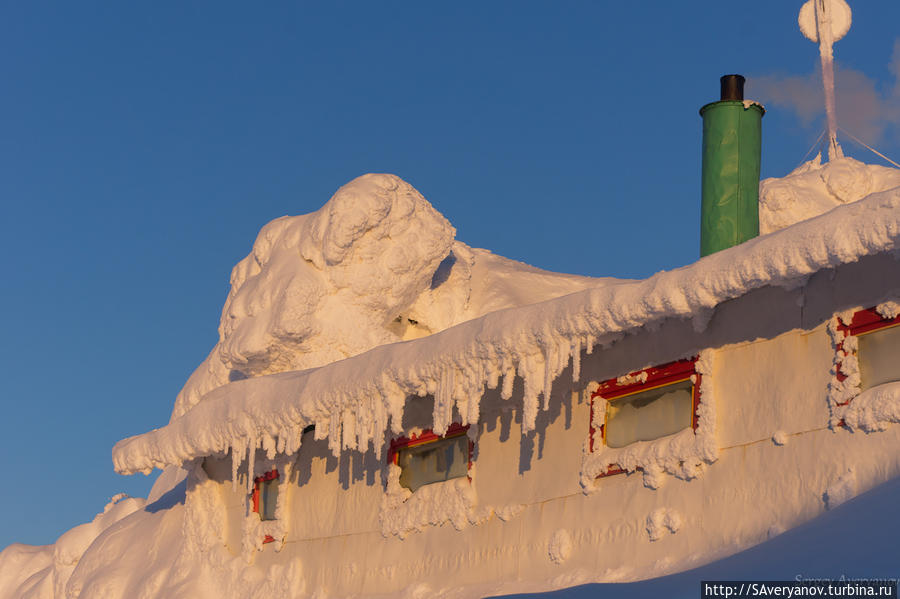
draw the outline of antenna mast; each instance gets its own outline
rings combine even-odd
[[[844,156],[836,136],[837,127],[835,105],[833,54],[833,43],[842,39],[849,29],[852,21],[851,9],[845,0],[808,0],[801,8],[798,20],[801,31],[808,39],[819,44],[826,112],[829,161]]]

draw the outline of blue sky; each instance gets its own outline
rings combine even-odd
[[[8,484],[0,499],[0,548],[16,541],[43,545],[102,509],[108,497],[120,491],[145,497],[153,478],[115,475],[109,453],[116,440],[166,424],[176,393],[217,340],[217,325],[232,266],[248,253],[260,227],[275,217],[315,211],[345,182],[365,172],[394,172],[412,183],[457,227],[459,240],[545,269],[601,276],[643,277],[692,262],[698,255],[701,105],[718,98],[718,76],[736,71],[748,77],[748,96],[755,97],[753,82],[810,77],[818,61],[816,46],[802,37],[795,22],[801,1],[586,2],[324,3],[100,3],[85,0],[77,3],[0,3],[0,113],[4,115],[0,146],[0,248],[5,259],[0,346],[0,469]],[[858,126],[882,152],[900,162],[900,128],[887,112],[897,108],[891,64],[900,16],[897,0],[856,0],[851,33],[836,45],[837,62],[882,101]],[[782,176],[797,166],[822,129],[822,117],[771,104],[764,120],[763,176]],[[866,162],[880,160],[846,140],[845,151]]]

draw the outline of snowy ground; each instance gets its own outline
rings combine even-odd
[[[900,552],[897,545],[900,534],[900,520],[897,516],[897,507],[900,503],[900,479],[894,479],[835,508],[815,519],[752,548],[699,568],[669,576],[626,584],[590,584],[558,591],[536,594],[504,595],[507,599],[529,597],[571,599],[591,598],[642,599],[646,598],[695,599],[700,596],[700,582],[712,580],[777,580],[792,581],[800,579],[900,579]]]

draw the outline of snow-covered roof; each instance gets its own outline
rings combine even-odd
[[[233,382],[210,391],[201,401],[163,427],[119,442],[112,451],[116,471],[125,474],[179,464],[200,457],[231,452],[235,470],[251,448],[261,447],[273,455],[277,452],[293,453],[298,449],[303,428],[315,423],[317,439],[326,438],[335,454],[346,448],[365,450],[371,442],[379,451],[388,427],[398,434],[405,402],[409,396],[435,395],[433,423],[436,433],[445,431],[456,407],[464,423],[477,421],[483,389],[501,386],[503,398],[511,396],[514,374],[524,378],[523,431],[533,430],[538,409],[547,408],[550,384],[573,359],[574,377],[579,378],[580,350],[611,343],[626,333],[666,318],[693,319],[696,329],[703,330],[717,305],[764,286],[796,287],[812,274],[874,254],[897,250],[900,245],[900,187],[868,197],[704,258],[683,268],[660,272],[644,280],[607,284],[538,303],[496,311],[420,339],[379,346],[361,354],[312,369],[275,374]]]

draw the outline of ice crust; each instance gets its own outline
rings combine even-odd
[[[298,448],[302,428],[314,423],[318,440],[327,438],[335,455],[346,449],[381,451],[387,430],[398,434],[405,403],[427,395],[434,395],[433,429],[442,434],[456,414],[463,425],[479,421],[479,401],[485,389],[500,387],[502,397],[510,398],[514,377],[524,379],[523,432],[532,431],[538,411],[546,408],[552,382],[571,363],[577,380],[582,353],[611,344],[625,333],[671,318],[689,319],[702,331],[718,304],[764,286],[797,287],[811,274],[876,253],[896,249],[900,230],[900,187],[839,207],[828,213],[702,259],[684,268],[661,272],[643,281],[595,281],[592,287],[550,300],[496,311],[450,326],[454,319],[433,319],[448,328],[421,339],[384,344],[357,355],[321,366],[220,384],[201,366],[180,397],[171,423],[162,428],[118,442],[112,453],[117,472],[130,473],[181,464],[198,457],[231,454],[237,468],[253,448],[293,454]],[[406,312],[421,326],[433,315],[421,305],[439,305],[434,297],[442,287],[429,287]],[[239,275],[222,320],[227,320],[243,285]],[[821,167],[810,165],[805,172],[826,182],[826,171],[838,162]],[[269,288],[290,288],[273,274],[267,279]],[[556,287],[587,285],[588,280],[567,280]],[[282,346],[273,342],[266,355],[285,354]],[[382,314],[391,315],[400,308],[392,301]],[[410,277],[436,278],[424,270]],[[198,388],[215,387],[200,399]],[[444,260],[435,249],[434,268]],[[470,298],[479,286],[469,281]],[[458,297],[458,287],[450,287],[448,294]],[[355,327],[365,332],[370,320]],[[219,356],[221,341],[210,358]],[[529,278],[519,270],[521,284]],[[446,280],[454,278],[455,263]],[[537,279],[550,276],[538,270]],[[399,188],[399,179],[387,177]],[[387,315],[378,325],[389,324]],[[333,358],[332,349],[322,350]]]

